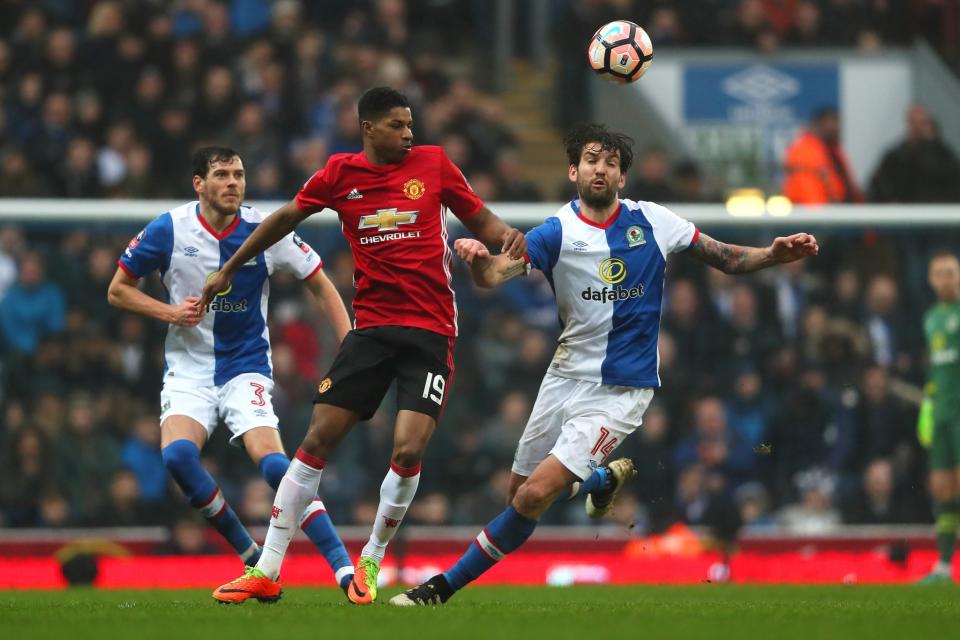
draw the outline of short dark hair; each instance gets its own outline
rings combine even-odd
[[[361,97],[358,103],[358,115],[360,121],[374,121],[385,117],[393,108],[398,107],[410,108],[409,101],[404,94],[388,86],[378,86],[367,90]]]
[[[943,258],[951,258],[960,262],[960,257],[959,259],[956,252],[944,247],[940,247],[933,250],[930,256],[930,262]]]
[[[220,146],[206,146],[198,149],[194,152],[192,160],[193,171],[192,175],[206,178],[210,168],[214,162],[226,162],[235,157],[240,157],[240,154],[235,150],[231,148]]]
[[[621,173],[626,173],[632,164],[633,158],[633,140],[624,134],[608,130],[603,124],[583,124],[572,128],[565,136],[563,141],[568,159],[570,165],[578,165],[585,146],[590,143],[598,143],[604,151],[615,151],[619,154]]]

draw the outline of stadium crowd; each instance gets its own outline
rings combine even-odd
[[[640,430],[617,451],[635,459],[641,475],[622,498],[617,518],[638,525],[637,531],[658,530],[676,521],[721,526],[734,521],[752,527],[780,525],[802,531],[825,530],[837,523],[888,523],[929,521],[924,475],[925,457],[914,436],[916,401],[925,376],[921,313],[930,300],[924,284],[925,255],[935,239],[921,234],[904,237],[852,230],[822,238],[823,256],[750,277],[731,278],[679,256],[671,263],[660,343],[662,387]],[[109,308],[104,294],[120,252],[135,231],[5,227],[0,231],[0,335],[3,367],[0,484],[0,521],[4,526],[139,525],[171,522],[186,509],[160,460],[158,410],[164,326]],[[444,418],[430,446],[419,493],[408,516],[412,522],[475,524],[503,509],[513,452],[559,334],[550,284],[536,274],[491,292],[475,289],[460,264],[455,274],[461,323],[456,376]],[[272,285],[271,316],[277,407],[287,447],[297,446],[305,430],[316,384],[336,350],[329,329],[305,300],[300,285],[277,275]],[[392,401],[389,396],[380,413],[351,433],[325,473],[324,496],[336,523],[368,523],[375,514],[380,473],[391,452]],[[204,457],[243,519],[260,525],[268,520],[272,493],[223,433],[216,433]],[[348,302],[352,294],[352,262],[336,227],[310,227],[303,234],[323,254],[328,273]],[[582,523],[582,504],[555,507],[547,518],[554,523]],[[163,295],[158,281],[150,282],[151,293]],[[760,236],[729,239],[760,242]]]
[[[330,154],[359,148],[359,127],[355,113],[355,100],[366,87],[386,83],[404,91],[413,100],[419,143],[443,144],[454,161],[496,200],[498,185],[509,191],[513,137],[505,123],[503,106],[464,77],[468,43],[490,41],[478,33],[489,21],[470,19],[487,3],[388,0],[327,2],[247,0],[187,0],[182,2],[50,1],[40,2],[5,1],[0,8],[0,197],[134,198],[177,197],[189,183],[188,153],[197,145],[228,140],[247,160],[249,198],[288,198]]]
[[[0,197],[191,198],[188,153],[195,145],[222,141],[240,150],[247,164],[249,199],[288,199],[329,154],[360,148],[354,100],[365,87],[382,82],[403,89],[416,102],[417,142],[442,144],[485,200],[539,200],[538,188],[523,181],[503,103],[470,80],[470,42],[489,42],[490,3],[461,0],[347,0],[321,3],[281,0],[90,2],[13,0],[0,4]],[[640,531],[659,530],[673,522],[823,530],[836,523],[928,522],[923,455],[913,436],[916,392],[924,380],[921,311],[930,299],[923,284],[925,241],[852,231],[843,236],[843,256],[824,238],[822,258],[737,280],[676,258],[670,277],[660,345],[663,386],[638,433],[618,450],[636,461],[641,475],[622,499],[616,518]],[[8,225],[0,228],[0,527],[61,527],[189,523],[185,501],[170,482],[158,452],[163,326],[109,308],[105,293],[121,250],[138,229],[90,229]],[[420,491],[407,517],[415,524],[477,524],[500,512],[505,498],[512,454],[557,338],[556,308],[547,281],[535,275],[492,293],[475,290],[457,266],[461,329],[453,394],[427,456]],[[577,30],[637,10],[657,42],[736,44],[859,44],[903,42],[928,28],[926,21],[903,20],[897,2],[743,0],[739,2],[637,3],[614,0],[574,0],[555,3],[559,38],[586,41]],[[301,442],[316,384],[336,348],[328,329],[305,302],[297,285],[280,277],[272,283],[271,317],[277,408],[288,449]],[[337,524],[367,523],[375,516],[379,479],[390,455],[392,414],[390,402],[348,438],[324,475],[325,499]],[[243,520],[262,525],[269,517],[273,494],[218,432],[204,457]],[[640,157],[626,195],[655,200],[704,200],[697,166],[684,162],[672,171],[662,152],[652,149]],[[311,228],[304,231],[347,301],[352,295],[352,260],[334,227]],[[583,521],[580,503],[556,507],[547,519],[555,524]],[[877,199],[908,201],[908,196],[884,194]],[[558,47],[561,66],[567,53],[580,48]],[[914,2],[920,8],[950,4]]]

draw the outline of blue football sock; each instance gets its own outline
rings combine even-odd
[[[191,503],[214,527],[230,544],[248,566],[259,557],[260,548],[254,541],[233,510],[226,501],[220,488],[200,462],[200,449],[190,440],[176,440],[163,449],[161,453],[164,464]]]
[[[578,495],[600,491],[608,488],[608,480],[609,472],[606,467],[598,467],[581,483]]]
[[[306,509],[301,520],[301,527],[310,540],[323,555],[333,571],[338,582],[344,587],[353,574],[353,565],[345,548],[320,500],[316,499]],[[282,453],[276,452],[264,456],[259,463],[259,468],[264,479],[273,489],[277,489],[290,463],[289,459]]]
[[[490,522],[477,537],[474,542],[452,568],[444,573],[444,577],[455,592],[477,578],[508,554],[522,545],[534,531],[538,521],[521,516],[511,505],[507,509]]]
[[[571,490],[564,492],[557,498],[555,502],[565,502],[585,494],[609,488],[608,483],[610,476],[608,469],[605,467],[598,467],[583,481],[578,483],[574,483]]]

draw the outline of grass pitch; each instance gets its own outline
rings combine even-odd
[[[725,638],[800,639],[827,638],[858,639],[951,637],[960,617],[960,590],[952,586],[852,587],[808,587],[705,585],[690,587],[609,587],[531,588],[483,587],[467,588],[442,608],[399,609],[384,604],[398,589],[382,590],[380,603],[365,608],[349,605],[339,590],[291,588],[280,603],[268,606],[251,601],[241,606],[216,605],[207,591],[117,591],[75,590],[55,592],[0,592],[0,637],[20,640],[45,639],[138,640],[239,639],[243,640],[361,638],[466,640],[628,638]]]

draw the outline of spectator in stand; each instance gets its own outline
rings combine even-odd
[[[817,369],[807,369],[800,374],[800,380],[792,379],[791,388],[769,426],[770,471],[772,476],[768,481],[774,493],[774,499],[779,505],[794,499],[795,482],[799,474],[815,466],[825,465],[829,458],[832,443],[830,431],[835,410],[830,398],[825,374]]]
[[[734,45],[760,46],[766,34],[775,34],[773,28],[768,20],[763,0],[740,0],[736,8],[733,24],[727,29],[722,30],[726,37],[725,44]]]
[[[899,284],[890,274],[878,274],[871,279],[867,287],[865,301],[865,313],[863,323],[870,340],[873,361],[882,366],[893,367],[902,372],[908,371],[911,365],[908,350],[916,340],[911,340],[912,328],[899,302]]]
[[[131,435],[124,440],[120,451],[121,463],[135,474],[141,495],[145,502],[161,502],[167,495],[168,475],[160,454],[160,430],[157,418],[145,413],[135,420]]]
[[[871,201],[912,203],[933,202],[960,202],[960,162],[954,152],[940,137],[938,126],[924,106],[912,105],[907,112],[907,134],[905,139],[885,153],[870,182],[869,193]]]
[[[633,488],[641,502],[648,528],[652,531],[661,531],[670,525],[673,478],[673,462],[668,441],[670,427],[667,414],[662,405],[655,403],[649,407],[643,418],[643,424],[634,437],[627,439],[623,446],[623,454],[634,460],[638,475]]]
[[[104,506],[113,476],[120,466],[120,457],[118,443],[98,421],[92,399],[89,395],[77,392],[71,395],[68,404],[66,431],[58,437],[56,464],[62,475],[62,485],[73,509],[80,514],[94,514]]]
[[[718,397],[709,396],[700,399],[695,403],[692,433],[678,443],[675,449],[673,461],[675,469],[684,469],[696,463],[709,472],[718,472],[736,484],[748,479],[754,470],[755,457],[747,442],[731,431],[728,425],[726,410]]]
[[[864,372],[860,393],[853,408],[854,440],[853,454],[847,469],[854,472],[862,471],[869,462],[880,458],[901,461],[901,466],[909,466],[918,456],[915,445],[914,412],[891,394],[889,374],[883,366],[872,366]]]
[[[821,535],[832,532],[842,523],[840,513],[834,508],[833,501],[836,485],[835,479],[827,472],[819,468],[813,468],[796,474],[794,481],[801,498],[800,502],[786,506],[776,514],[776,520],[786,531],[795,535]]]
[[[767,442],[767,421],[772,409],[764,393],[762,378],[754,368],[742,367],[733,379],[733,389],[726,403],[726,414],[735,440],[756,451]]]
[[[729,333],[726,338],[729,352],[724,364],[728,367],[748,367],[756,369],[764,369],[773,354],[782,342],[781,336],[773,314],[762,312],[755,289],[746,283],[737,283],[731,289],[729,325]]]
[[[676,202],[692,203],[709,202],[720,202],[721,198],[708,187],[701,170],[694,161],[688,159],[679,161],[674,167],[672,176],[674,192],[673,196]]]
[[[621,197],[639,201],[649,201],[669,203],[678,200],[677,195],[670,184],[669,173],[669,159],[665,151],[658,147],[650,147],[641,152],[636,162],[636,168],[633,175],[627,178],[624,191]]]
[[[102,193],[97,170],[96,157],[96,147],[91,139],[80,137],[74,137],[68,144],[65,164],[56,176],[57,190],[62,197],[80,199],[101,197]]]
[[[38,197],[43,193],[42,182],[33,171],[26,155],[20,148],[12,147],[0,154],[0,197]]]
[[[918,504],[916,496],[906,495],[896,486],[893,466],[889,460],[882,458],[877,458],[868,463],[863,473],[862,485],[843,507],[844,522],[851,524],[900,524],[919,521],[921,517],[918,509],[913,506]]]
[[[61,333],[64,328],[65,314],[64,295],[58,284],[48,281],[46,277],[44,260],[40,253],[32,251],[24,254],[20,261],[17,283],[10,287],[0,303],[0,334],[7,349],[14,354],[30,355],[35,352],[41,339]]]
[[[141,499],[141,494],[136,474],[128,469],[120,469],[115,472],[110,480],[108,498],[107,502],[89,519],[88,524],[95,526],[115,527],[120,526],[146,526],[163,523],[165,514],[154,506],[147,505]]]
[[[42,431],[34,427],[25,427],[12,434],[5,447],[0,468],[0,522],[9,527],[39,526],[41,518],[40,495],[57,489],[57,469],[49,439]]]
[[[506,148],[497,155],[496,168],[497,193],[500,200],[516,202],[536,202],[541,201],[542,197],[537,187],[531,181],[524,179],[523,167],[518,150],[510,148]]]
[[[207,538],[208,525],[193,513],[185,513],[176,519],[169,531],[169,539],[157,547],[156,553],[163,555],[211,555],[216,554],[220,551]]]
[[[18,273],[17,259],[25,249],[25,243],[23,233],[17,226],[8,226],[0,227],[0,301],[2,301],[9,288],[16,282]]]
[[[813,205],[822,204],[859,202],[863,199],[850,170],[846,155],[840,145],[840,127],[838,111],[833,107],[825,107],[816,111],[807,129],[802,132],[787,149],[784,162],[785,181],[783,187],[784,195],[796,204]]]

